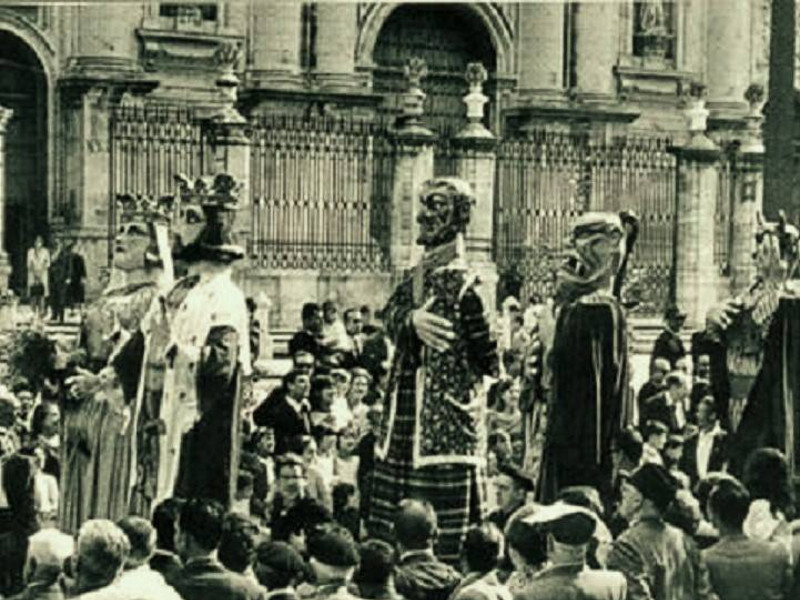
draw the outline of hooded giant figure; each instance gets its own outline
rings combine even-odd
[[[120,226],[115,240],[111,281],[98,300],[88,306],[83,320],[80,343],[87,357],[89,370],[83,370],[69,380],[70,396],[63,408],[62,466],[61,499],[59,507],[60,528],[74,534],[85,520],[93,518],[119,519],[128,514],[131,491],[135,476],[137,424],[141,398],[138,393],[146,346],[141,327],[150,313],[162,287],[170,285],[171,267],[169,240],[169,218],[163,206],[125,195],[121,200]]]
[[[248,315],[244,293],[232,280],[233,264],[244,256],[244,250],[233,242],[232,226],[238,205],[239,186],[229,175],[219,174],[210,183],[200,178],[190,194],[201,206],[206,221],[196,239],[182,248],[177,258],[186,264],[189,274],[177,283],[165,300],[169,317],[169,338],[166,342],[165,369],[159,419],[162,428],[158,454],[158,470],[154,504],[172,496],[212,498],[228,508],[232,503],[238,474],[239,440],[241,427],[242,379],[250,374]]]
[[[626,251],[626,231],[618,214],[588,213],[581,216],[573,226],[566,260],[557,273],[555,302],[556,322],[549,362],[551,386],[538,498],[545,503],[554,501],[559,491],[565,487],[584,485],[595,487],[606,502],[611,500],[614,465],[614,448],[617,435],[623,430],[628,419],[628,364],[626,324],[622,308],[616,296]],[[635,228],[635,220],[625,224]]]
[[[485,511],[485,396],[482,389],[483,375],[496,375],[498,368],[496,344],[490,333],[481,298],[476,291],[477,277],[471,273],[465,258],[463,237],[469,220],[473,197],[469,184],[456,178],[436,178],[425,183],[420,195],[421,209],[417,218],[420,231],[418,241],[425,249],[422,259],[395,290],[384,311],[388,331],[396,347],[388,383],[384,418],[378,440],[372,494],[370,534],[391,539],[393,517],[400,500],[419,497],[430,502],[438,514],[437,556],[449,562],[458,562],[462,541],[468,526],[482,518]]]

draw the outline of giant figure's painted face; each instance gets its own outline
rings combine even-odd
[[[472,202],[472,192],[467,182],[454,178],[440,178],[427,181],[424,185],[420,195],[421,206],[417,214],[417,221],[419,228],[417,243],[428,248],[435,247],[454,241],[458,233],[465,233],[469,221]]]
[[[557,273],[557,285],[556,298],[560,301],[571,301],[582,295],[594,292],[611,284],[619,269],[624,249],[624,233],[619,218],[615,215],[598,213],[583,215],[573,227],[565,253],[565,258]]]
[[[140,221],[132,220],[121,223],[114,241],[114,268],[123,271],[127,272],[144,269],[146,253],[153,242],[148,224]]]

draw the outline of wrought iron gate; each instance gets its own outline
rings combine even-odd
[[[560,256],[571,222],[583,211],[609,211],[632,210],[639,216],[641,225],[640,236],[630,265],[625,297],[639,302],[638,311],[646,313],[659,313],[671,298],[672,269],[674,261],[675,215],[676,199],[674,157],[668,152],[669,140],[662,138],[618,138],[608,144],[588,136],[549,132],[535,132],[526,138],[502,141],[498,150],[495,213],[495,259],[501,274],[504,291],[527,298],[533,295],[548,297],[552,292],[554,268]]]

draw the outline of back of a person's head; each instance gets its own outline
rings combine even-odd
[[[130,550],[128,560],[128,564],[133,565],[140,565],[146,563],[154,553],[156,545],[156,531],[149,521],[140,517],[128,516],[118,521],[117,525],[125,534],[129,542]]]
[[[223,524],[223,531],[218,550],[218,560],[229,570],[243,574],[254,562],[260,536],[260,530],[256,522],[248,517],[237,514],[227,514]]]
[[[304,321],[313,317],[321,310],[319,304],[312,302],[303,304],[301,311],[301,319]]]
[[[101,582],[111,582],[122,567],[129,551],[129,543],[125,534],[114,522],[104,519],[94,519],[85,522],[80,528],[77,541],[77,566],[78,576],[82,581]]]
[[[358,585],[382,587],[388,583],[393,573],[395,564],[395,553],[391,545],[382,540],[372,539],[360,544],[360,562],[352,580]]]
[[[190,499],[182,506],[179,523],[181,532],[190,536],[197,546],[206,551],[212,551],[217,548],[222,536],[223,517],[224,513],[222,508],[217,502],[204,499]]]
[[[589,486],[572,486],[562,489],[559,493],[558,500],[570,505],[585,508],[590,510],[597,516],[603,518],[604,508],[599,493],[596,488]]]
[[[483,524],[474,526],[468,530],[463,544],[462,553],[470,572],[486,573],[496,568],[503,551],[503,535],[494,524],[488,522]]]
[[[152,519],[152,524],[156,532],[156,544],[159,549],[171,552],[176,552],[176,528],[180,515],[182,507],[185,501],[177,498],[170,498],[163,501],[156,506],[153,512]]]
[[[286,519],[290,527],[289,531],[296,533],[301,532],[311,533],[317,528],[327,523],[331,523],[333,519],[331,513],[326,506],[315,499],[307,497],[298,500],[286,513]]]
[[[685,388],[688,386],[687,375],[681,371],[671,371],[665,378],[665,384],[669,387],[680,387]]]
[[[733,476],[724,472],[718,471],[708,473],[704,478],[698,481],[694,487],[693,492],[695,496],[700,504],[701,508],[705,513],[707,507],[710,494],[720,481],[735,479]]]
[[[319,565],[337,570],[347,570],[356,567],[359,561],[358,547],[351,533],[345,528],[335,523],[329,523],[322,526],[308,537],[307,544],[309,556]]]
[[[74,541],[72,537],[56,529],[42,529],[28,538],[27,562],[30,570],[29,575],[44,570],[48,570],[55,576],[61,573],[65,563],[74,553]]]
[[[527,503],[510,516],[506,524],[504,532],[506,547],[515,550],[528,565],[537,566],[543,563],[547,558],[547,540],[546,533],[542,530],[525,522],[525,519],[535,514],[539,507]]]
[[[271,591],[288,587],[303,580],[306,574],[306,567],[302,557],[294,547],[287,543],[270,541],[260,544],[257,549],[254,570],[256,576],[260,584]]]
[[[718,482],[712,490],[708,499],[709,512],[724,526],[735,531],[741,530],[750,508],[750,494],[742,483],[734,479],[726,479]]]
[[[335,484],[332,490],[332,503],[334,516],[340,514],[345,508],[350,498],[355,494],[356,490],[355,486],[353,484],[346,482],[340,482]]]
[[[431,548],[437,535],[437,517],[432,505],[425,501],[411,499],[407,499],[400,502],[394,520],[394,532],[396,540],[405,550],[419,550]]]
[[[769,501],[772,509],[782,511],[787,518],[794,518],[794,497],[789,474],[789,467],[786,458],[779,450],[772,448],[759,448],[750,454],[745,463],[742,481],[750,494],[752,500],[763,499]]]
[[[643,451],[643,440],[641,434],[634,427],[628,427],[620,432],[618,443],[621,451],[630,462],[636,464],[640,461]]]

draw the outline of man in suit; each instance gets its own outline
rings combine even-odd
[[[289,354],[293,356],[300,351],[310,352],[318,362],[322,358],[323,352],[322,338],[323,322],[323,317],[322,308],[316,303],[305,303],[301,310],[302,329],[296,333],[290,340],[288,346]]]
[[[698,432],[686,440],[681,463],[681,470],[689,476],[692,486],[706,477],[708,473],[725,470],[727,460],[727,434],[721,427],[717,418],[715,399],[710,395],[703,398],[697,406],[697,416]]]
[[[394,533],[398,550],[399,560],[395,573],[397,591],[408,600],[447,600],[460,582],[461,577],[457,571],[434,556],[433,548],[437,535],[437,520],[435,511],[428,502],[416,500],[403,500],[398,507],[394,521]]]
[[[340,364],[342,368],[349,369],[357,367],[363,367],[362,358],[365,337],[362,331],[363,327],[363,319],[361,311],[357,308],[353,307],[344,311],[343,316],[344,327],[346,334],[345,338],[346,344],[341,350],[341,355]]]
[[[689,392],[687,377],[684,373],[675,371],[667,375],[665,379],[667,389],[646,400],[642,408],[640,416],[640,423],[646,423],[650,421],[660,421],[669,428],[672,433],[683,433],[688,422],[688,413],[687,400]]]
[[[677,306],[672,305],[667,310],[665,314],[665,327],[655,342],[652,354],[652,359],[664,358],[669,361],[671,368],[675,368],[678,361],[686,356],[686,350],[680,337],[679,333],[686,319],[686,313],[682,312]]]
[[[182,597],[194,600],[265,600],[266,594],[264,590],[243,575],[225,569],[216,558],[216,551],[222,537],[223,523],[223,511],[221,506],[213,501],[201,499],[191,499],[182,507],[179,522],[178,544],[180,553],[184,561],[184,567],[174,583],[174,587]]]
[[[708,567],[711,584],[718,597],[727,600],[743,600],[753,598],[797,598],[791,594],[792,576],[791,558],[787,548],[783,545],[745,537],[742,527],[750,508],[750,497],[746,488],[735,479],[720,481],[710,494],[708,504],[711,521],[720,533],[720,541],[702,553]]]
[[[524,504],[528,493],[532,492],[534,487],[532,480],[515,465],[501,462],[498,467],[499,473],[494,482],[498,503],[498,508],[490,513],[487,520],[497,526],[499,530],[503,531],[510,516]]]
[[[512,596],[507,587],[499,581],[497,570],[503,551],[503,535],[493,523],[486,523],[479,525],[475,525],[467,532],[462,549],[462,571],[466,575],[451,596],[451,600],[511,600]]]
[[[627,586],[625,578],[620,572],[589,569],[586,564],[586,553],[596,528],[597,518],[588,509],[559,502],[542,508],[526,519],[528,523],[539,527],[546,533],[548,565],[534,577],[523,590],[515,594],[515,600],[560,600],[566,598],[580,598],[588,600],[622,600],[626,598]]]
[[[394,576],[395,560],[394,549],[386,542],[377,539],[364,542],[360,547],[360,564],[354,575],[353,581],[357,586],[361,597],[368,600],[404,600],[396,591]]]
[[[663,358],[658,358],[651,361],[650,372],[650,379],[643,384],[638,393],[637,398],[637,408],[640,416],[644,406],[649,399],[665,390],[666,386],[664,379],[671,370],[671,366],[667,360]],[[639,423],[644,425],[644,421],[640,419]]]
[[[327,524],[309,540],[310,567],[313,573],[314,586],[303,586],[307,590],[301,591],[300,596],[305,600],[359,600],[348,590],[354,572],[359,560],[358,548],[349,531],[338,524]]]
[[[261,543],[257,550],[254,571],[259,583],[269,591],[268,600],[298,600],[296,588],[306,576],[306,566],[301,556],[289,543],[270,541]]]
[[[296,448],[297,440],[303,436],[311,433],[310,408],[307,399],[310,388],[310,378],[307,373],[297,370],[293,370],[285,376],[281,390],[272,394],[256,408],[253,414],[253,420],[256,425],[271,428],[275,433],[275,455],[279,456],[289,451],[301,452],[301,448]]]

